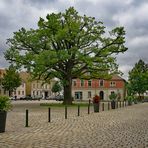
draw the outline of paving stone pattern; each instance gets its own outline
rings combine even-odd
[[[0,148],[148,148],[148,103],[139,104],[122,108],[97,113],[93,113],[93,108],[88,116],[86,107],[80,108],[80,117],[77,116],[77,108],[68,108],[68,119],[64,119],[64,108],[51,108],[51,121],[52,122],[48,123],[48,109],[44,107],[40,107],[38,102],[22,102],[24,103],[18,102],[14,103],[14,107],[12,111],[8,112],[7,120],[6,133],[0,133]],[[27,107],[29,110],[29,127],[25,127],[25,110]]]

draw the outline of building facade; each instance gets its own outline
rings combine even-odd
[[[125,80],[122,78],[116,75],[112,77],[113,78],[109,80],[97,79],[87,80],[73,79],[72,84],[72,96],[77,100],[88,100],[92,98],[95,94],[99,95],[101,100],[109,100],[109,95],[112,93],[116,93],[117,95],[118,100],[123,100],[125,97],[126,92],[125,87]]]
[[[18,88],[17,86],[17,88],[12,94],[13,97],[17,96],[15,97],[18,99],[19,99],[25,96],[26,96],[26,84],[23,80],[21,84]]]
[[[32,81],[31,84],[31,96],[33,97],[37,97],[45,99],[52,95],[53,94],[51,90],[54,83],[54,82],[52,79],[50,83],[43,83],[43,81],[39,80],[35,80],[37,81]]]

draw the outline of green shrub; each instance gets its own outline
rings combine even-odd
[[[6,111],[10,110],[12,106],[10,101],[9,97],[5,96],[0,96],[0,111]]]
[[[130,95],[126,97],[126,100],[130,102],[132,102],[134,97]]]
[[[109,96],[110,100],[116,100],[117,96],[117,94],[115,93],[111,93]]]

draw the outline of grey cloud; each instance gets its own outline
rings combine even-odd
[[[135,6],[138,6],[144,3],[147,3],[147,0],[133,0],[131,4]]]

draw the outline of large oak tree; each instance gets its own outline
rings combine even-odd
[[[27,30],[24,27],[17,32],[15,32],[13,38],[9,39],[8,40],[9,49],[5,52],[5,58],[11,62],[15,63],[19,67],[23,67],[30,71],[35,78],[47,80],[55,77],[61,80],[63,85],[64,91],[64,104],[71,104],[72,102],[71,87],[72,89],[72,79],[77,78],[86,79],[99,78],[103,78],[107,77],[117,71],[118,66],[116,63],[116,59],[115,55],[121,52],[124,52],[128,49],[124,46],[125,40],[125,32],[123,27],[119,27],[115,28],[111,31],[107,32],[102,22],[98,21],[94,17],[80,16],[76,10],[72,7],[71,7],[63,13],[54,13],[46,15],[46,19],[40,18],[37,29],[33,29]]]

